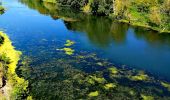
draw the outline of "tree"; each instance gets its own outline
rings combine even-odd
[[[120,18],[125,17],[125,11],[126,13],[131,3],[131,0],[116,0],[112,2],[114,2],[113,6],[115,7],[113,7],[114,15],[120,17]]]
[[[150,21],[154,24],[159,25],[161,24],[161,15],[160,17],[161,13],[160,15],[160,9],[157,7],[155,6],[150,9],[150,13],[149,17]]]
[[[170,15],[170,0],[165,0],[163,4],[163,10],[166,14]]]

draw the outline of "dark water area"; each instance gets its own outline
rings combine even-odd
[[[23,0],[19,1],[13,0],[4,0],[3,5],[8,9],[4,14],[0,16],[0,30],[6,32],[12,41],[14,46],[23,53],[22,58],[26,63],[23,68],[21,67],[19,72],[23,77],[29,81],[31,95],[36,99],[50,99],[52,100],[57,98],[66,100],[83,98],[88,99],[89,93],[95,94],[100,93],[95,99],[111,99],[141,100],[141,94],[146,94],[154,96],[158,100],[161,98],[167,100],[169,99],[170,93],[165,88],[161,87],[158,80],[163,80],[170,81],[170,34],[160,34],[156,32],[142,28],[134,27],[121,23],[114,22],[110,19],[106,17],[99,17],[75,12],[66,8],[61,8],[54,4],[45,3],[38,0]],[[142,72],[137,70],[142,70],[153,77],[147,82],[134,82],[127,79],[131,76],[141,74]],[[103,90],[102,87],[107,83],[114,83],[120,86],[115,90]],[[120,68],[119,72],[117,76],[113,75],[109,76],[108,68],[113,66],[115,66]],[[65,46],[67,40],[75,41],[74,44],[70,46]],[[73,50],[72,54],[69,56],[64,48]],[[104,77],[105,83],[101,82]],[[131,90],[130,94],[126,93]],[[92,85],[94,82],[95,86]]]

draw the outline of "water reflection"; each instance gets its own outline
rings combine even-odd
[[[99,46],[104,47],[110,46],[108,45],[112,42],[118,43],[116,44],[121,44],[126,42],[126,35],[127,35],[126,33],[129,27],[127,26],[129,25],[123,24],[118,24],[113,22],[109,19],[103,18],[105,17],[97,18],[97,20],[95,16],[87,16],[89,17],[85,17],[83,21],[76,22],[72,23],[68,22],[65,22],[68,29],[73,30],[79,31],[83,31],[83,32],[87,33],[87,35],[91,42]]]
[[[48,3],[46,2],[42,2],[41,0],[21,0],[21,4],[22,3],[28,6],[29,8],[37,10],[40,14],[49,15],[54,19],[56,20],[57,19],[62,18],[65,20],[65,24],[69,30],[78,31],[87,33],[87,35],[90,41],[95,44],[101,47],[107,47],[112,42],[118,43],[119,44],[126,43],[127,36],[127,32],[129,28],[129,25],[125,24],[118,23],[114,22],[110,19],[103,17],[98,17],[94,16],[86,15],[82,13],[76,13],[72,10],[66,8],[60,7],[59,8],[57,4]],[[168,34],[158,34],[158,33],[154,31],[150,31],[142,28],[134,28],[135,38],[140,39],[144,39],[148,43],[152,45],[154,44],[157,45],[169,45],[170,43],[170,35]],[[71,19],[75,19],[79,21],[73,23]]]
[[[80,13],[76,13],[69,9],[61,8],[56,5],[43,2],[39,0],[21,0],[22,3],[35,10],[26,9],[26,7],[13,9],[2,18],[0,25],[7,27],[7,33],[14,33],[10,36],[15,42],[15,46],[23,51],[23,56],[27,55],[29,57],[23,58],[25,63],[21,64],[19,69],[21,70],[19,74],[28,80],[30,84],[30,92],[34,99],[50,100],[59,99],[69,100],[86,99],[109,100],[107,99],[124,100],[124,98],[131,100],[138,100],[148,97],[159,99],[163,96],[165,100],[170,99],[169,85],[165,83],[162,87],[161,81],[156,79],[149,73],[129,68],[129,66],[133,65],[145,70],[157,73],[156,75],[165,76],[169,77],[170,74],[168,65],[170,65],[169,59],[170,55],[169,39],[169,35],[165,36],[162,34],[157,34],[153,32],[132,27],[127,25],[114,22],[107,18],[87,15]],[[72,55],[65,54],[63,47],[64,48],[70,48],[75,51]],[[71,40],[75,42],[75,44],[71,46],[65,46],[66,41]],[[120,62],[120,66],[118,66],[113,62]],[[16,16],[16,19],[12,20],[11,16]],[[23,13],[19,15],[16,11]],[[10,24],[16,22],[14,26]],[[38,10],[40,14],[36,14]],[[56,20],[59,18],[64,20]],[[12,2],[9,0],[9,4]],[[7,26],[6,23],[10,23]]]

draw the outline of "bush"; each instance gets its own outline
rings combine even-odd
[[[0,37],[0,46],[2,43],[3,45],[4,39],[1,35]]]
[[[3,63],[9,64],[10,62],[10,58],[7,57],[6,54],[2,54],[1,56],[0,54],[0,61],[5,62]]]

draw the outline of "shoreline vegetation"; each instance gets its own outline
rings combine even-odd
[[[2,3],[0,1],[0,14],[3,14],[5,12],[5,8],[2,6],[1,5]]]
[[[5,12],[5,8],[0,5],[0,14],[3,14]]]
[[[120,94],[128,91],[130,93],[127,95],[133,96],[137,98],[139,95],[142,100],[154,100],[154,98],[161,98],[161,95],[165,92],[170,91],[170,85],[169,83],[157,80],[154,79],[143,72],[132,73],[133,69],[129,75],[128,75],[129,72],[124,69],[119,70],[115,67],[113,66],[106,70],[106,72],[110,74],[109,78],[113,81],[115,81],[115,83],[111,83],[107,80],[102,77],[101,73],[100,72],[98,77],[97,75],[98,73],[93,75],[89,75],[75,70],[74,71],[78,73],[74,75],[73,80],[72,77],[69,79],[71,80],[64,80],[64,84],[68,84],[69,87],[71,82],[75,83],[80,86],[89,87],[95,86],[94,91],[90,92],[88,90],[83,90],[89,92],[89,93],[87,97],[85,98],[95,98],[102,93],[103,90],[109,94],[104,94],[104,96],[111,95],[110,93],[112,93],[114,89],[120,92]],[[112,1],[107,0],[101,1],[103,5],[101,6],[100,7],[100,2],[98,0],[92,0],[86,1],[86,3],[82,5],[84,6],[79,5],[81,1],[82,0],[77,0],[72,2],[72,0],[70,0],[71,4],[70,6],[74,8],[78,8],[83,11],[87,13],[91,13],[96,15],[109,16],[114,19],[118,20],[121,22],[128,23],[135,26],[140,26],[152,29],[160,32],[161,33],[170,33],[169,28],[170,26],[168,22],[170,19],[168,18],[169,12],[163,16],[167,18],[163,18],[160,20],[158,16],[162,16],[157,13],[158,8],[144,8],[146,7],[139,8],[143,10],[151,9],[152,9],[153,13],[154,14],[148,15],[151,11],[149,10],[146,15],[147,16],[142,16],[142,12],[135,11],[131,14],[137,14],[135,15],[129,15],[134,8],[132,9],[128,8],[128,6],[123,4],[123,2],[115,0],[114,2]],[[24,78],[20,78],[16,73],[16,69],[22,53],[20,51],[16,51],[14,47],[13,48],[12,43],[6,34],[0,31],[0,99],[5,100],[13,100],[17,99],[21,100],[23,99],[32,100],[32,97],[28,95],[28,85],[29,83]],[[121,84],[118,84],[118,80],[121,80],[121,78],[127,79],[130,83],[142,82],[138,85],[149,83],[150,85],[155,84],[157,84],[151,88],[152,92],[155,91],[159,93],[158,97],[155,93],[153,96],[151,92],[148,96],[147,91],[149,89],[143,90],[143,93],[139,93],[141,92],[140,90],[136,92],[136,90],[130,87],[126,87],[126,89],[124,92],[122,88],[124,88],[125,90],[125,86]],[[67,40],[65,45],[64,43],[65,48],[56,50],[64,51],[66,55],[73,55],[75,51],[71,48],[69,48],[69,47],[76,43],[70,40]],[[69,2],[67,2],[64,0],[58,0],[60,1],[52,0],[44,0],[45,2],[54,3],[60,3],[60,5],[65,5]],[[67,66],[66,67],[65,71],[68,72],[72,72],[72,69]],[[98,66],[103,66],[104,64],[100,62],[97,62]],[[0,10],[5,11],[3,10],[5,9],[0,6]],[[168,95],[163,99],[169,99]],[[78,90],[77,88],[78,93],[81,92],[77,86]],[[164,0],[169,3],[170,1],[170,0]],[[61,4],[65,1],[67,3],[65,4]],[[85,56],[79,56],[81,59]],[[130,0],[125,0],[128,1],[124,3],[130,4],[127,2]],[[106,7],[106,1],[107,1],[108,5]],[[77,84],[75,80],[79,80]],[[56,63],[59,64],[63,64],[61,61],[60,63]],[[164,88],[164,91],[161,91],[162,88]],[[96,88],[102,90],[95,90]],[[147,19],[149,15],[150,19]],[[142,0],[143,1],[147,2],[148,1]],[[110,8],[112,7],[110,6],[114,7],[116,8]],[[155,90],[153,88],[157,87]],[[71,76],[71,75],[68,74],[68,76]],[[144,18],[145,17],[146,17],[145,21]],[[162,21],[164,21],[163,23],[162,25]],[[125,76],[123,75],[127,75],[129,76]],[[158,6],[153,5],[156,7]],[[70,71],[66,71],[69,70],[70,68]],[[83,92],[82,95],[84,95]],[[73,74],[75,73],[70,73]],[[139,86],[134,86],[137,87]]]
[[[24,98],[27,98],[27,100],[31,100],[31,96],[28,96],[28,92],[27,89],[28,85],[28,81],[27,81],[22,78],[18,77],[18,76],[15,71],[17,66],[18,62],[20,59],[21,52],[20,51],[16,51],[14,47],[13,47],[11,42],[6,34],[2,32],[0,32],[0,99],[3,100],[13,100],[18,99],[20,100]]]
[[[64,0],[40,0],[40,2],[44,2],[56,4],[59,6],[66,6],[70,7],[79,11],[83,11],[84,13],[91,14],[99,16],[109,16],[113,21],[117,21],[122,23],[126,23],[131,25],[133,26],[137,26],[142,27],[156,31],[157,31],[160,33],[170,33],[170,9],[170,0],[133,0],[135,1],[129,0],[122,1],[118,0],[68,0],[70,1]]]

